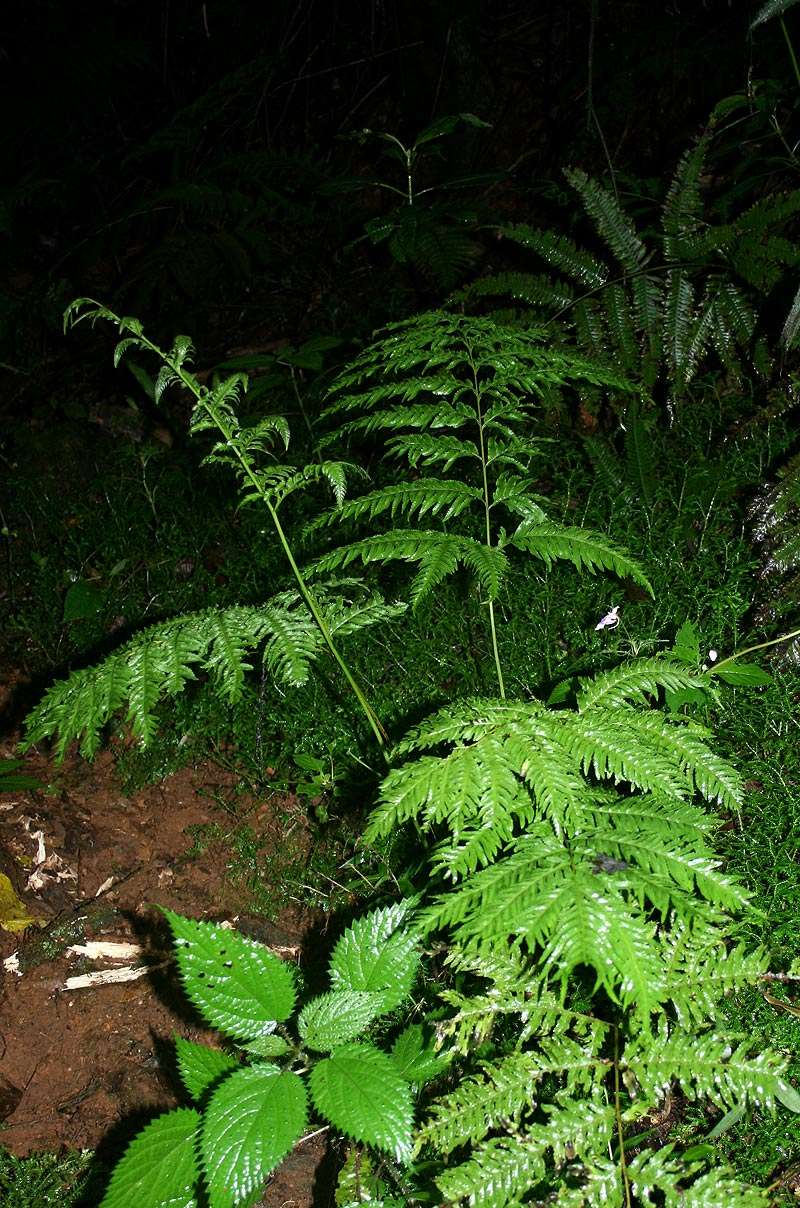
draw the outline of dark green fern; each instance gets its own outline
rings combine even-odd
[[[800,248],[784,233],[800,210],[800,191],[760,200],[731,221],[715,224],[707,214],[703,176],[713,132],[710,128],[682,157],[664,200],[658,240],[641,235],[614,195],[579,169],[566,174],[606,251],[596,255],[563,235],[525,225],[503,226],[499,232],[507,239],[529,250],[550,269],[550,274],[505,273],[481,278],[459,292],[458,299],[467,305],[488,298],[508,298],[532,308],[537,318],[559,323],[570,340],[591,357],[610,362],[650,391],[663,382],[669,409],[682,399],[710,354],[733,376],[739,376],[745,367],[765,372],[768,366],[765,344],[757,338],[757,305],[800,261]],[[798,309],[796,304],[787,320],[785,338],[795,335]]]

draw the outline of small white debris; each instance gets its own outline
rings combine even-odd
[[[22,977],[22,973],[20,969],[18,952],[15,952],[3,960],[3,968],[5,972],[10,974],[12,973]]]
[[[146,975],[154,966],[145,965],[127,966],[115,969],[104,970],[84,975],[68,977],[61,989],[67,991],[135,981]]]
[[[708,659],[709,663],[713,663],[717,660],[718,656],[718,652],[714,649],[710,649],[708,653]]]
[[[620,606],[612,606],[609,612],[604,615],[595,627],[595,631],[601,631],[607,628],[614,629],[620,624],[619,612]]]
[[[67,947],[67,954],[81,956],[94,960],[98,959],[121,960],[130,961],[140,956],[142,950],[140,945],[132,942],[112,941],[88,941],[83,944],[75,944]]]
[[[115,882],[115,878],[113,876],[109,876],[98,888],[95,893],[95,898],[108,891],[112,887]]]

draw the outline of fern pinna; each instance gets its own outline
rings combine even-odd
[[[709,352],[731,375],[739,376],[743,363],[764,371],[768,362],[764,343],[756,339],[756,300],[764,297],[800,260],[798,245],[783,235],[784,227],[800,212],[800,191],[759,200],[730,221],[712,222],[703,195],[703,176],[714,131],[711,127],[682,157],[664,200],[658,244],[651,246],[610,191],[578,168],[565,172],[603,244],[604,254],[596,254],[565,235],[524,224],[502,226],[499,231],[506,239],[527,249],[546,265],[550,273],[503,272],[478,279],[456,295],[464,303],[503,298],[531,307],[537,319],[560,324],[569,339],[591,358],[612,362],[651,391],[658,381],[665,388],[670,409],[683,397]]]
[[[409,760],[389,773],[366,833],[369,842],[410,821],[431,844],[431,887],[418,919],[424,935],[446,939],[455,983],[441,994],[448,1011],[436,1028],[463,1071],[462,1080],[433,1100],[417,1134],[417,1151],[441,1163],[437,1180],[442,1202],[500,1207],[525,1203],[601,1206],[663,1205],[764,1205],[765,1193],[738,1183],[726,1172],[679,1161],[671,1148],[628,1153],[626,1137],[642,1128],[671,1090],[726,1111],[749,1104],[800,1111],[800,1097],[785,1079],[786,1060],[746,1039],[725,1036],[719,1000],[727,993],[758,981],[765,968],[764,956],[727,943],[726,916],[747,904],[742,889],[721,871],[708,842],[714,825],[697,800],[736,810],[741,789],[734,769],[710,750],[707,730],[693,721],[648,707],[661,692],[709,691],[709,680],[670,658],[643,659],[579,683],[574,705],[553,709],[537,701],[467,700],[439,712],[406,735],[396,752]]]
[[[377,596],[353,605],[347,597],[360,592],[352,578],[312,591],[297,563],[278,511],[291,495],[323,480],[341,503],[344,497],[347,474],[357,469],[339,461],[322,460],[298,466],[279,461],[274,446],[289,450],[289,427],[283,416],[267,415],[251,426],[241,425],[236,409],[249,384],[245,374],[233,373],[209,389],[188,369],[194,351],[189,337],[179,335],[167,352],[147,338],[138,319],[120,316],[91,299],[80,298],[66,308],[65,325],[101,319],[111,322],[123,335],[114,352],[115,366],[134,349],[156,356],[162,364],[152,390],[156,405],[167,388],[178,384],[195,398],[190,427],[192,435],[211,432],[218,436],[203,463],[231,466],[239,479],[242,505],[255,503],[265,508],[295,581],[297,591],[276,597],[266,608],[235,608],[188,615],[146,631],[98,667],[76,673],[50,690],[28,721],[27,744],[59,731],[61,753],[72,738],[82,738],[84,754],[96,751],[101,728],[127,700],[135,732],[146,742],[154,727],[153,711],[160,697],[180,692],[194,676],[194,666],[214,673],[224,696],[233,702],[242,688],[248,651],[260,647],[266,667],[294,685],[305,681],[309,665],[324,645],[347,682],[380,746],[387,735],[339,649],[334,629],[340,637],[397,615],[404,606],[386,605]],[[331,610],[331,590],[345,598]]]
[[[561,391],[593,385],[618,390],[630,389],[623,379],[576,356],[547,348],[537,335],[497,324],[490,319],[432,312],[392,326],[337,378],[326,417],[339,422],[327,443],[357,440],[375,434],[387,435],[386,453],[409,468],[408,478],[343,503],[311,524],[311,530],[385,517],[406,523],[329,550],[309,568],[315,573],[335,571],[358,561],[365,564],[404,561],[418,567],[409,592],[414,607],[461,564],[474,573],[487,606],[496,674],[501,697],[505,694],[495,609],[507,573],[509,552],[525,552],[549,564],[564,558],[583,571],[609,570],[650,588],[637,564],[603,535],[549,519],[536,492],[535,467],[547,445],[534,434],[537,404]],[[413,521],[429,521],[426,527],[410,527]]]

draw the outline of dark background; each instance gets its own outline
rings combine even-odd
[[[608,180],[610,166],[623,197],[648,200],[721,99],[751,89],[752,109],[718,137],[716,170],[730,183],[753,157],[782,151],[769,123],[775,111],[790,138],[797,87],[777,20],[747,33],[756,5],[737,1],[542,0],[538,2],[301,0],[271,2],[157,0],[16,0],[0,12],[3,129],[0,159],[0,359],[14,371],[3,392],[7,407],[27,394],[19,375],[63,355],[57,344],[61,307],[76,294],[89,292],[171,330],[178,321],[211,351],[254,336],[299,337],[310,331],[361,332],[390,317],[442,299],[429,284],[386,274],[386,258],[354,240],[392,198],[373,189],[337,194],[334,183],[353,173],[378,175],[381,147],[346,138],[361,127],[390,131],[406,140],[442,114],[471,111],[492,128],[460,133],[443,146],[447,174],[504,171],[503,179],[468,195],[484,219],[570,223],[560,169],[573,164]],[[760,162],[764,190],[787,183]]]

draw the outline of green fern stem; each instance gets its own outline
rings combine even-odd
[[[625,1208],[631,1208],[632,1203],[630,1182],[628,1175],[625,1151],[624,1132],[621,1109],[621,1093],[619,1035],[618,1027],[614,1027],[614,1109],[619,1149],[620,1172],[621,1172],[625,1202]]]
[[[276,510],[247,460],[236,447],[231,429],[191,374],[186,373],[181,364],[142,334],[139,338],[142,344],[150,350],[166,364],[206,411],[234,453],[243,471],[265,505],[284,553],[297,583],[302,598],[312,616],[329,651],[357,700],[380,747],[383,751],[388,740],[388,734],[366,698],[350,669],[340,653],[316,600],[308,586],[296,561]]]
[[[784,38],[786,42],[794,73],[799,88],[800,86],[800,70],[792,41],[787,28],[784,17],[781,14],[779,21]]]
[[[491,501],[489,484],[486,446],[481,403],[481,391],[478,379],[477,370],[470,346],[468,344],[475,397],[479,448],[482,476],[486,544],[488,548],[492,548],[491,515]],[[500,697],[506,699],[503,673],[499,653],[494,605],[494,601],[490,598],[488,602],[489,620],[493,654]]]
[[[794,640],[800,636],[800,629],[796,629],[776,638],[752,645],[734,653],[721,660],[709,668],[709,674],[716,674],[723,667],[753,652],[769,648],[776,645]]]
[[[331,654],[356,698],[380,747],[384,748],[388,735],[380,720],[368,701],[359,685],[339,651],[314,597],[307,585],[294,557],[279,518],[271,503],[265,498],[264,500],[285,555],[297,582],[299,591],[315,622]]]

